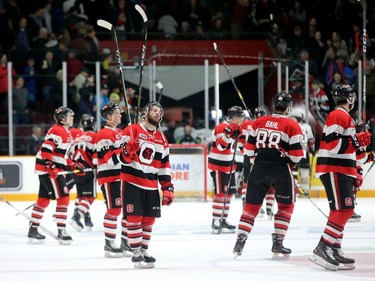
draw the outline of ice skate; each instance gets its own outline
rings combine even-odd
[[[38,231],[38,228],[30,223],[30,225],[28,235],[28,243],[31,244],[43,244],[45,239],[45,236],[40,234]]]
[[[87,231],[91,231],[93,226],[94,226],[91,220],[91,216],[89,212],[86,212],[84,215],[84,220],[85,226],[87,230]]]
[[[151,256],[149,256],[147,252],[145,250],[141,251],[140,249],[135,249],[132,258],[132,262],[134,263],[134,267],[137,268],[152,268],[154,267],[155,259]]]
[[[321,240],[318,245],[314,250],[313,252],[313,256],[310,257],[309,260],[320,266],[321,266],[327,270],[336,271],[337,271],[340,263],[336,260],[333,254],[333,248],[322,240]]]
[[[212,229],[212,234],[219,234],[220,226],[220,220],[218,219],[214,219],[213,218],[211,227]]]
[[[81,232],[84,228],[84,227],[81,221],[81,215],[77,208],[75,209],[72,217],[70,223],[74,229],[75,229],[79,232]]]
[[[215,234],[219,234],[219,232],[224,233],[235,233],[236,227],[227,222],[225,219],[222,222],[220,226],[220,220],[218,219],[213,219],[212,226],[212,233]]]
[[[332,248],[333,252],[333,256],[337,262],[338,261],[340,263],[338,267],[338,270],[350,270],[355,269],[355,260],[351,258],[344,257],[343,253],[341,249],[342,248],[336,248],[334,247]]]
[[[123,256],[123,252],[122,248],[118,247],[113,240],[111,240],[105,239],[105,244],[104,248],[105,254],[103,255],[107,258],[120,258]]]
[[[348,222],[360,222],[361,220],[361,215],[358,214],[354,212],[350,219],[349,218]]]
[[[278,234],[272,233],[272,239],[273,243],[272,248],[272,252],[273,254],[272,259],[287,259],[289,258],[291,253],[291,249],[285,248],[283,245],[284,236]]]
[[[248,237],[244,234],[239,234],[241,235],[238,235],[236,243],[233,250],[234,256],[235,254],[234,259],[238,258],[237,257],[242,255],[242,252],[246,242],[247,238]]]
[[[121,247],[123,254],[124,257],[132,257],[133,255],[133,251],[130,246],[128,242],[125,238],[121,238]]]
[[[65,228],[63,229],[58,229],[58,236],[57,234],[58,241],[60,245],[69,245],[71,244],[73,240],[71,236],[66,232]]]
[[[273,211],[272,210],[272,209],[267,208],[266,211],[267,216],[268,220],[272,220],[274,215]]]

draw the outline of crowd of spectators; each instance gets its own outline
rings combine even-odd
[[[149,38],[159,40],[175,40],[250,39],[260,35],[269,39],[280,57],[294,62],[291,70],[302,75],[305,60],[309,60],[310,72],[316,85],[326,92],[327,98],[321,93],[326,111],[326,101],[334,85],[340,82],[347,82],[356,87],[358,61],[362,56],[362,8],[358,0],[319,0],[311,1],[289,0],[172,0],[168,1],[154,0],[98,0],[94,1],[72,0],[33,0],[33,6],[23,0],[0,0],[0,107],[5,108],[8,88],[6,66],[8,60],[13,62],[14,99],[17,103],[13,113],[15,123],[49,121],[36,119],[36,112],[48,113],[61,104],[62,76],[61,65],[62,61],[67,61],[69,105],[79,116],[84,113],[96,114],[95,95],[94,65],[86,62],[102,61],[103,85],[100,93],[102,102],[107,102],[112,95],[112,100],[123,102],[121,91],[121,80],[115,67],[111,67],[114,54],[109,50],[99,50],[99,40],[110,38],[107,32],[102,34],[95,21],[100,18],[109,21],[116,28],[119,39],[134,40],[142,39],[144,26],[141,18],[133,6],[138,3],[147,13]],[[368,106],[371,110],[375,109],[375,61],[374,57],[375,31],[375,4],[367,0],[367,63]],[[3,115],[8,110],[1,110],[0,123],[6,123],[7,117]],[[298,78],[293,81],[292,92],[299,92],[294,84],[298,84]],[[322,106],[318,99],[314,99],[315,106]],[[317,93],[321,91],[316,88],[312,91]]]

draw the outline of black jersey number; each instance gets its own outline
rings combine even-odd
[[[267,148],[274,148],[279,149],[279,144],[282,136],[280,132],[274,131],[270,132],[265,130],[259,130],[256,137],[256,146],[258,149]]]

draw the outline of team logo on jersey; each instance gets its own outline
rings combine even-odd
[[[122,206],[122,202],[121,198],[116,198],[115,201],[115,205],[118,206]]]
[[[127,213],[133,213],[134,211],[134,205],[132,204],[128,204],[127,203],[126,208]]]
[[[353,205],[352,198],[350,197],[346,197],[345,200],[345,205],[348,206],[352,206]]]

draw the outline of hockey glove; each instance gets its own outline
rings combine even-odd
[[[59,170],[56,168],[55,164],[50,161],[47,161],[46,163],[48,174],[49,172],[49,178],[51,179],[55,179],[59,176],[58,175]]]
[[[75,162],[69,167],[74,171],[79,171],[75,174],[77,175],[80,176],[84,176],[87,174],[83,171],[85,170],[85,166],[81,163],[79,162]]]
[[[357,167],[357,176],[354,183],[355,193],[360,190],[360,188],[362,185],[364,179],[363,176],[363,169],[359,167]]]
[[[371,142],[371,133],[367,132],[359,132],[352,137],[354,142],[354,146],[355,146],[357,150],[359,147],[363,147],[368,146]]]
[[[166,205],[167,206],[171,205],[174,200],[174,189],[173,187],[169,187],[163,190],[162,205]]]
[[[231,122],[225,129],[226,134],[230,137],[234,139],[241,133],[240,128],[238,124],[234,122]]]
[[[137,150],[138,152],[140,148],[140,144],[138,140],[131,140],[128,142],[127,143],[125,147],[127,154],[132,155],[136,154]]]

